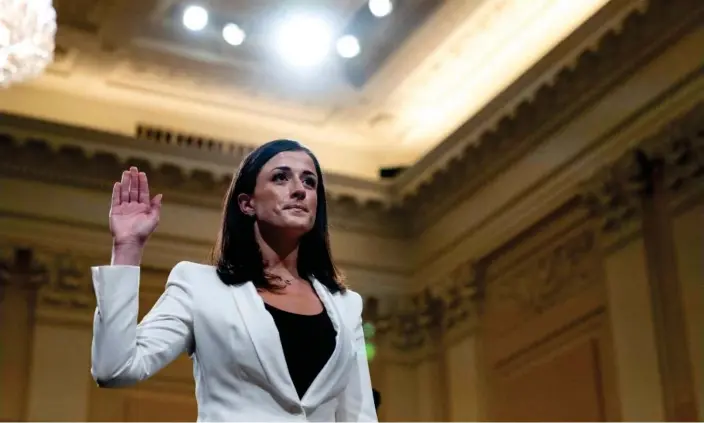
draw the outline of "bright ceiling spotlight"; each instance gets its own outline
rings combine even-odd
[[[386,16],[391,13],[393,9],[393,5],[391,0],[369,0],[368,6],[372,14],[376,17],[380,18]]]
[[[237,25],[233,23],[228,23],[223,27],[222,34],[224,41],[233,46],[237,46],[241,45],[244,41],[246,37],[245,32]]]
[[[307,67],[316,65],[322,62],[326,57],[330,50],[332,42],[332,31],[328,22],[324,19],[319,17],[302,15],[304,16],[293,16],[283,21],[276,35],[276,40],[278,51],[282,58],[292,65],[299,67]]]
[[[347,59],[352,58],[356,56],[360,53],[361,49],[358,39],[352,35],[344,35],[338,39],[336,46],[338,54],[342,57]]]
[[[190,6],[185,9],[183,14],[182,21],[184,26],[188,29],[192,31],[199,31],[206,27],[208,20],[208,13],[206,9],[202,7],[198,6]]]

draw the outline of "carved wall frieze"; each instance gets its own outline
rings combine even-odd
[[[45,264],[37,261],[32,251],[24,248],[15,249],[3,245],[0,249],[0,287],[3,285],[15,285],[28,291],[35,291],[46,284],[48,272]]]
[[[92,311],[95,306],[95,298],[91,284],[90,265],[69,254],[64,253],[48,254],[46,256],[48,267],[51,271],[50,283],[40,291],[40,307],[79,312]]]
[[[368,320],[374,322],[378,333],[392,350],[409,353],[424,352],[431,355],[453,333],[472,333],[478,325],[486,294],[484,290],[491,290],[492,298],[504,303],[508,302],[516,305],[524,315],[541,313],[592,285],[598,276],[598,267],[594,262],[596,241],[594,231],[589,227],[573,234],[515,268],[511,267],[510,273],[500,277],[494,282],[487,281],[483,269],[488,263],[482,261],[480,266],[473,262],[467,262],[456,268],[434,286],[412,294],[386,300],[394,303],[387,307],[387,313],[373,316],[367,316]]]
[[[704,3],[697,0],[653,0],[648,2],[645,10],[635,9],[616,27],[603,36],[596,45],[588,47],[576,60],[557,73],[555,79],[537,88],[532,99],[520,103],[515,109],[506,111],[506,116],[492,129],[485,132],[475,140],[462,139],[473,130],[475,122],[470,120],[448,138],[467,145],[460,155],[448,160],[447,164],[425,179],[416,191],[401,200],[403,207],[414,210],[413,223],[415,231],[419,231],[458,202],[466,198],[536,146],[549,134],[568,122],[576,115],[607,93],[614,85],[626,78],[657,50],[668,46],[683,33],[683,29],[697,24],[704,15]],[[422,160],[417,166],[427,166]],[[414,173],[413,167],[406,172]]]
[[[1,245],[0,250],[13,253],[0,255],[0,281],[19,281],[28,287],[37,291],[37,307],[40,312],[48,310],[67,314],[76,313],[83,314],[92,312],[95,306],[95,299],[90,279],[90,265],[86,262],[69,253],[50,251],[30,246]]]
[[[498,301],[510,301],[515,304],[524,312],[530,314],[540,314],[578,292],[593,282],[595,267],[589,257],[594,253],[595,242],[594,234],[591,230],[586,230],[570,237],[550,250],[534,258],[529,259],[525,265],[520,267],[509,277],[502,278],[497,284],[496,288]]]
[[[386,313],[367,316],[375,325],[379,334],[386,337],[389,346],[396,350],[410,352],[430,346],[434,348],[440,345],[446,332],[461,329],[470,330],[475,323],[478,312],[477,302],[480,297],[479,278],[475,263],[467,262],[456,268],[431,288],[426,288],[420,292],[389,299],[387,299]],[[377,302],[376,298],[371,298],[367,301]]]

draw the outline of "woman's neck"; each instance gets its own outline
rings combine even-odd
[[[297,267],[298,255],[298,239],[292,239],[281,236],[280,231],[275,231],[279,233],[267,233],[270,231],[262,230],[259,225],[255,225],[255,238],[259,246],[261,253],[265,272],[276,276],[283,277],[290,275],[296,278],[300,278]]]

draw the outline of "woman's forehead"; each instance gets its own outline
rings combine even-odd
[[[307,152],[303,151],[288,151],[279,153],[274,156],[262,167],[269,170],[282,167],[286,167],[296,171],[304,171],[306,170],[315,173],[315,165],[313,160]]]

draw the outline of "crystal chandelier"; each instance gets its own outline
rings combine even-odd
[[[51,0],[0,0],[0,87],[5,87],[38,76],[52,62],[54,53],[56,26],[56,13]]]

